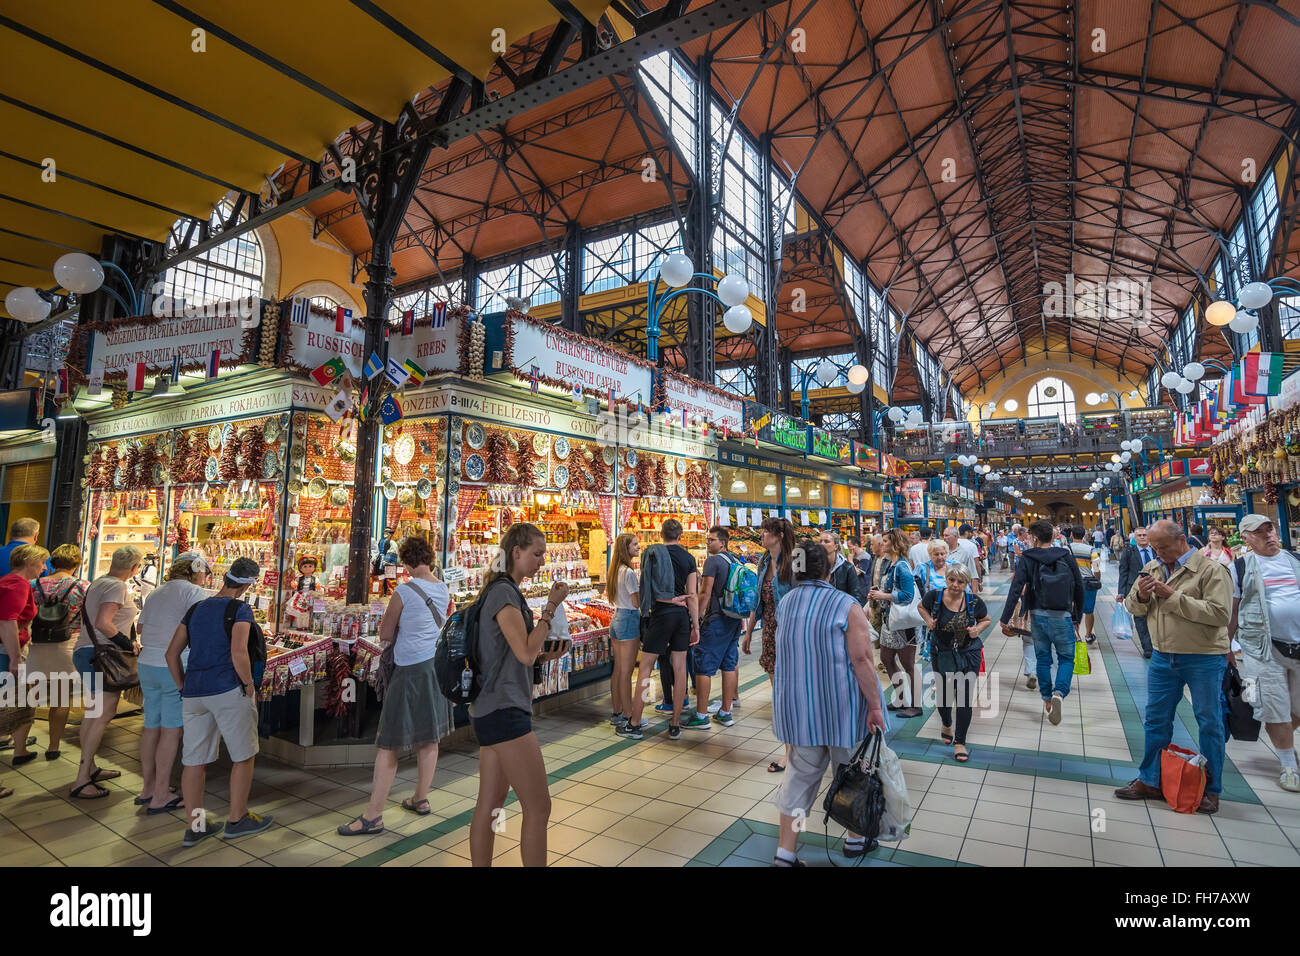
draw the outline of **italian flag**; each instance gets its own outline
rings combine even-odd
[[[1243,388],[1244,394],[1256,396],[1275,396],[1280,394],[1284,355],[1280,353],[1259,352],[1246,354],[1241,361]]]

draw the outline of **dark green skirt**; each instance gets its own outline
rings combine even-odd
[[[382,749],[400,751],[438,741],[454,728],[452,706],[437,687],[433,658],[425,661],[411,666],[396,666],[383,699],[376,746]]]

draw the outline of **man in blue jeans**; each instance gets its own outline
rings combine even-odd
[[[1227,630],[1233,605],[1231,575],[1223,564],[1190,547],[1181,528],[1173,521],[1161,520],[1151,526],[1146,537],[1157,558],[1143,567],[1123,604],[1135,617],[1145,614],[1154,650],[1148,672],[1148,698],[1144,717],[1145,747],[1138,777],[1114,794],[1121,799],[1163,799],[1160,783],[1162,751],[1170,744],[1176,709],[1188,688],[1199,731],[1199,748],[1206,761],[1206,791],[1197,812],[1211,814],[1218,811],[1226,742],[1220,691],[1230,648]]]
[[[1075,628],[1081,619],[1085,598],[1083,580],[1078,565],[1069,550],[1050,546],[1056,531],[1047,519],[1038,519],[1029,525],[1028,532],[1037,545],[1024,550],[1017,564],[1001,617],[1001,631],[1010,637],[1014,632],[1009,624],[1022,593],[1024,609],[1029,613],[1036,664],[1036,683],[1044,701],[1045,712],[1053,725],[1061,723],[1063,699],[1069,693],[1073,673]],[[1052,676],[1052,653],[1056,655],[1057,672],[1054,683]]]
[[[722,691],[720,707],[714,718],[721,726],[732,726],[734,722],[731,709],[738,692],[738,643],[743,621],[728,616],[721,611],[721,603],[732,563],[740,561],[727,551],[729,533],[726,528],[716,525],[709,529],[706,540],[708,555],[703,568],[699,599],[703,611],[700,643],[691,649],[695,658],[697,705],[695,714],[682,720],[683,728],[706,729],[713,726],[708,711],[712,675],[719,669],[722,673]]]

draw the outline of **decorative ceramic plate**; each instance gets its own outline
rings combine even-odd
[[[625,479],[625,488],[628,494],[635,495],[637,490],[636,475],[628,475]]]
[[[459,469],[462,458],[462,452],[459,443],[452,445],[449,452],[450,462],[454,469]]]
[[[560,465],[554,468],[553,477],[555,487],[560,488],[566,488],[569,482],[569,472],[567,466]]]
[[[564,437],[559,437],[555,439],[554,447],[554,451],[556,458],[562,461],[567,460],[570,454],[570,447],[568,439]]]
[[[473,481],[478,481],[482,479],[485,473],[486,467],[484,459],[479,454],[470,454],[464,461],[464,471],[467,478]]]
[[[297,496],[301,494],[302,490],[302,483],[296,478],[289,481],[287,485],[287,491],[290,495]]]
[[[234,428],[232,423],[226,422],[221,428],[220,437],[221,435],[221,446],[224,447],[230,440],[234,433]]]
[[[222,432],[219,426],[214,425],[209,429],[207,439],[209,449],[214,451],[220,449],[222,445]]]
[[[614,465],[616,458],[616,453],[613,447],[609,446],[605,446],[602,451],[602,457],[607,465]]]
[[[153,467],[152,474],[153,484],[156,486],[162,486],[164,483],[164,470],[161,464],[155,464]]]
[[[428,456],[433,454],[433,447],[427,440],[421,439],[418,444],[419,449],[422,455]]]
[[[543,433],[536,433],[533,438],[533,447],[535,452],[540,455],[547,455],[550,445],[550,436]]]
[[[436,465],[441,468],[445,464],[447,456],[447,451],[445,447],[440,446],[435,459]]]
[[[307,492],[310,498],[323,498],[328,491],[328,486],[324,479],[320,477],[316,477],[311,480],[307,487]]]
[[[687,468],[687,464],[685,459],[679,458],[676,462],[675,466],[677,474],[680,476],[684,476]]]
[[[215,456],[210,456],[206,463],[204,472],[205,478],[208,482],[216,481],[220,472],[219,460]]]
[[[534,466],[534,483],[536,486],[543,487],[547,486],[549,469],[547,463],[543,462],[537,462]]]
[[[411,488],[407,487],[400,490],[398,496],[398,501],[400,505],[407,506],[414,500],[415,494]]]
[[[355,461],[356,457],[356,446],[348,442],[340,442],[337,447],[340,460],[345,463],[351,463]]]
[[[395,441],[393,448],[393,456],[395,461],[401,465],[406,465],[413,459],[415,451],[415,442],[412,436],[408,434],[404,434]]]
[[[267,450],[264,454],[261,465],[262,476],[267,479],[274,478],[279,474],[280,466],[279,458],[275,451]]]
[[[382,486],[382,492],[385,498],[389,500],[395,499],[398,493],[398,489],[396,483],[390,479],[385,481]]]
[[[265,424],[263,430],[263,437],[265,442],[269,444],[275,443],[280,436],[280,426],[279,421],[275,418],[271,418]]]
[[[632,468],[636,467],[638,459],[636,453],[633,449],[627,449],[625,456],[625,460],[628,467]]]
[[[484,428],[481,424],[474,422],[469,425],[465,432],[465,439],[467,444],[474,449],[479,449],[483,447],[486,441],[486,432]]]
[[[340,486],[334,488],[330,493],[330,500],[333,505],[337,507],[345,507],[348,503],[348,492],[346,488]]]
[[[686,484],[685,480],[678,480],[677,485],[677,495],[684,497],[687,491]]]
[[[431,481],[426,478],[422,478],[416,485],[416,493],[419,498],[426,500],[430,497],[433,491],[433,485]]]
[[[458,494],[460,487],[459,477],[453,477],[448,483],[447,490],[449,495],[454,496]]]
[[[607,474],[605,480],[605,487],[604,489],[605,493],[613,493],[615,485],[613,474]]]

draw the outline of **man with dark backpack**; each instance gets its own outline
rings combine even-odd
[[[1077,563],[1069,550],[1051,545],[1055,532],[1048,520],[1039,519],[1029,525],[1028,531],[1036,546],[1024,550],[1012,580],[1001,618],[1001,631],[1009,637],[1014,633],[1009,624],[1019,598],[1030,618],[1037,668],[1037,682],[1050,722],[1055,725],[1061,722],[1063,698],[1069,693],[1073,671],[1076,628],[1081,619],[1085,599],[1083,578]],[[1052,650],[1056,652],[1057,672],[1054,684],[1052,677]]]
[[[736,590],[744,590],[748,581],[751,592],[756,590],[757,578],[755,572],[728,551],[729,533],[725,527],[715,525],[709,529],[706,541],[708,556],[705,562],[697,601],[702,613],[700,643],[694,646],[697,697],[695,714],[682,720],[682,727],[690,729],[707,729],[713,725],[709,715],[709,702],[712,675],[720,669],[722,676],[722,693],[715,719],[721,726],[732,726],[734,722],[731,709],[738,692],[738,674],[739,638],[743,622],[737,611],[729,614],[726,605],[730,586],[732,601],[745,601],[745,595],[736,596]]]

